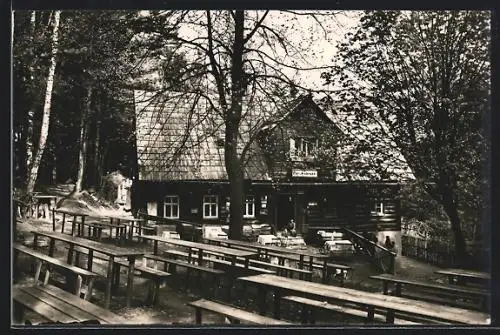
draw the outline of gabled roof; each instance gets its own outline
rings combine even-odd
[[[161,181],[178,180],[227,180],[227,175],[224,162],[224,146],[219,144],[219,139],[224,132],[224,125],[222,117],[213,110],[207,100],[194,94],[176,93],[163,94],[156,92],[134,91],[136,119],[136,135],[139,171],[139,180]],[[256,143],[251,143],[249,151],[249,159],[244,168],[245,179],[260,180],[268,180],[267,169],[260,149]],[[241,134],[238,149],[240,153],[249,139],[249,130],[252,126],[251,112],[240,126]]]
[[[208,100],[193,94],[171,92],[167,93],[134,91],[136,119],[136,135],[139,171],[139,180],[160,181],[185,180],[228,180],[224,162],[224,146],[219,144],[218,140],[224,132],[223,118],[213,110]],[[397,159],[378,160],[373,153],[358,154],[353,150],[354,146],[347,144],[339,149],[340,161],[337,167],[336,181],[401,181],[412,178],[411,172],[405,162]],[[279,118],[261,129],[272,130],[281,122],[300,115],[302,108],[310,104],[318,116],[345,134],[349,133],[348,129],[349,125],[340,118],[327,114],[314,101],[311,95],[301,95],[286,105],[281,112],[275,113]],[[250,146],[247,162],[244,169],[245,178],[255,180],[270,180],[269,173],[262,150],[255,140]],[[270,106],[264,107],[262,103],[256,107],[250,103],[244,103],[244,118],[240,127],[239,153],[249,140],[249,132],[262,115],[272,113]],[[389,172],[390,177],[381,176],[375,170],[367,167],[374,162]],[[349,163],[348,157],[355,155],[358,164],[354,166]],[[367,168],[359,168],[366,162]]]

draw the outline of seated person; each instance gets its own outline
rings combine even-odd
[[[294,237],[296,236],[295,223],[294,219],[291,219],[288,224],[286,228],[287,233],[291,236]]]

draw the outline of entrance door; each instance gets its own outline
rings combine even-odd
[[[277,198],[277,221],[276,223],[279,230],[283,229],[286,225],[291,219],[295,219],[295,195],[280,194]]]

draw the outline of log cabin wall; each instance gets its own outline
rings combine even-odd
[[[133,198],[134,208],[142,208],[146,209],[148,203],[155,203],[151,208],[156,208],[155,212],[149,214],[164,217],[168,217],[165,205],[166,197],[176,197],[177,201],[178,217],[170,217],[172,218],[200,224],[217,224],[222,225],[227,224],[227,217],[229,210],[227,204],[229,201],[229,191],[227,182],[222,181],[210,183],[203,181],[180,181],[164,182],[142,181],[135,181],[134,186]],[[268,197],[268,190],[260,187],[254,187],[247,183],[245,195],[253,197],[254,203],[252,212],[253,216],[250,215],[244,218],[244,222],[268,222],[268,202],[264,197]],[[216,215],[212,218],[205,218],[203,214],[203,198],[207,195],[212,195],[216,197],[217,201]]]
[[[361,187],[357,185],[345,185],[333,186],[328,190],[324,188],[310,194],[309,199],[311,200],[307,207],[307,224],[309,230],[330,230],[334,227],[344,227],[361,232],[367,231],[371,232],[397,230],[401,230],[401,218],[399,212],[399,200],[397,196],[399,191],[399,184],[379,186],[375,182]]]

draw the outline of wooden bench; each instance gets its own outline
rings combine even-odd
[[[149,260],[155,261],[155,268],[156,266],[156,262],[160,262],[164,264],[164,271],[168,271],[170,273],[175,274],[177,266],[186,268],[186,281],[185,279],[186,286],[186,290],[189,286],[189,278],[192,271],[198,272],[198,283],[201,283],[201,273],[207,273],[213,277],[212,285],[214,289],[214,296],[216,293],[217,289],[220,285],[220,279],[225,273],[224,271],[193,264],[185,261],[177,260],[151,254],[144,255],[144,259]]]
[[[309,323],[311,324],[315,324],[315,310],[320,309],[326,310],[367,320],[368,311],[348,306],[343,306],[315,300],[307,298],[295,296],[286,296],[281,299],[290,302],[297,303],[303,306],[302,311],[302,323],[305,324]],[[394,319],[394,324],[399,325],[418,325],[419,323],[402,319]],[[378,313],[374,313],[373,320],[377,322],[386,323],[386,316]]]
[[[160,284],[165,281],[167,277],[171,276],[171,274],[167,272],[158,270],[150,267],[144,266],[135,266],[134,272],[140,276],[149,280],[148,301],[149,304],[154,305],[158,303]],[[120,272],[120,267],[123,266],[127,269],[129,265],[128,262],[124,260],[114,260],[115,268],[115,286],[118,287],[119,286]]]
[[[212,257],[208,257],[204,256],[202,261],[206,261],[221,265],[225,267],[231,265],[231,262],[226,260],[220,259],[225,256],[218,254],[212,254]],[[165,255],[170,256],[177,257],[181,257],[189,261],[189,253],[178,250],[173,249],[169,249],[163,251]],[[248,269],[252,274],[259,273],[263,273],[274,274],[274,271],[265,269],[258,267],[253,266],[249,266]],[[193,263],[198,261],[197,252],[193,252],[191,255],[191,262]],[[236,266],[241,269],[244,269],[244,265],[237,263]]]
[[[43,284],[47,285],[53,267],[62,270],[67,279],[67,286],[74,286],[70,289],[77,295],[79,296],[83,294],[85,300],[89,300],[92,295],[92,291],[94,282],[94,279],[100,275],[96,273],[68,264],[60,260],[44,254],[20,244],[14,243],[13,247],[14,249],[14,266],[16,266],[18,254],[20,252],[35,258],[37,262],[35,270],[35,275],[34,279],[35,285],[38,285],[42,264],[46,263],[47,267]],[[87,285],[87,289],[82,289],[83,278],[86,278]]]
[[[248,261],[252,264],[263,267],[271,268],[276,270],[276,274],[286,276],[290,276],[288,277],[292,278],[294,273],[301,274],[309,281],[312,281],[312,276],[313,272],[308,270],[300,269],[268,262],[250,259],[252,260]]]
[[[109,311],[58,288],[52,285],[46,285],[42,286],[34,286],[24,287],[14,286],[12,292],[14,304],[14,321],[17,323],[25,323],[25,309],[31,310],[51,322],[58,323],[72,323],[76,322],[81,323],[110,324],[123,324],[127,323],[125,319]],[[31,324],[30,320],[26,320],[28,324]]]
[[[327,283],[331,277],[334,271],[330,271],[330,269],[336,270],[340,270],[340,283],[341,287],[344,287],[346,277],[348,272],[352,272],[353,271],[352,267],[342,264],[338,264],[329,262],[325,265],[327,266],[326,273],[325,283]],[[286,258],[287,259],[298,263],[301,259],[296,255],[286,255],[278,253],[272,252],[267,252],[267,256],[282,258]],[[317,269],[323,271],[324,265],[323,263],[313,262],[312,267],[313,269]],[[303,266],[306,267],[309,265],[309,262],[304,261]]]
[[[240,324],[240,322],[263,325],[289,325],[292,323],[281,320],[278,320],[250,312],[237,308],[213,301],[202,299],[188,303],[191,306],[195,308],[196,324],[202,324],[202,310],[208,311],[222,315],[230,319],[232,323]]]
[[[384,294],[389,294],[389,284],[395,284],[395,289],[392,293],[396,296],[401,296],[413,298],[425,301],[436,302],[456,306],[482,310],[487,310],[489,306],[490,292],[484,289],[454,285],[437,284],[433,283],[418,281],[405,278],[400,278],[390,274],[383,274],[369,277],[373,279],[382,281]],[[402,291],[402,285],[419,289],[419,291],[409,290]],[[474,303],[459,300],[467,299],[477,301]]]

